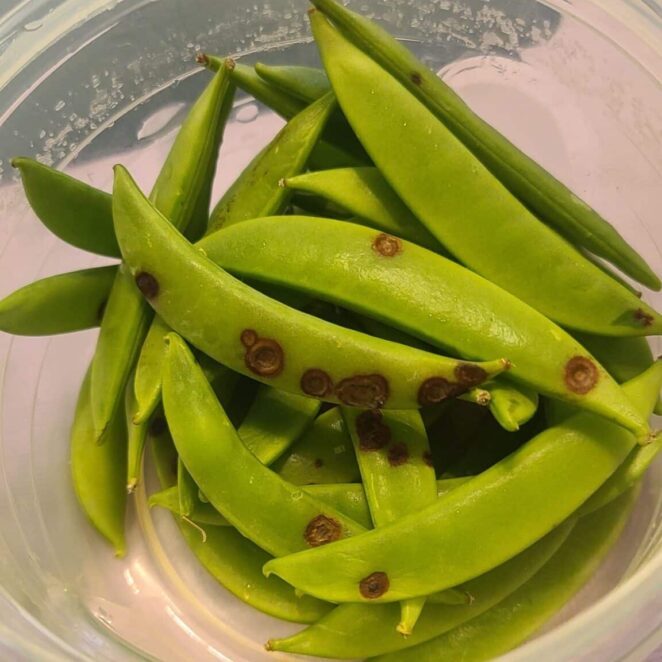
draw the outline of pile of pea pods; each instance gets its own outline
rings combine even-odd
[[[246,65],[204,54],[197,60],[214,74],[184,121],[149,197],[141,191],[125,168],[116,165],[112,196],[29,158],[15,158],[30,205],[47,228],[72,246],[120,261],[114,265],[59,275],[26,286],[0,302],[0,330],[19,335],[51,335],[101,326],[96,349],[80,391],[71,434],[71,468],[76,495],[91,524],[124,556],[126,503],[147,471],[156,471],[162,489],[149,497],[149,506],[169,509],[196,558],[224,588],[259,611],[307,627],[291,637],[268,641],[266,649],[340,659],[484,661],[507,651],[529,638],[584,585],[618,538],[637,498],[639,484],[662,444],[648,422],[659,407],[662,361],[654,360],[646,337],[662,333],[662,318],[630,283],[660,291],[661,280],[606,220],[471,111],[455,93],[382,28],[332,0],[313,0],[310,20],[324,68]],[[221,144],[237,87],[278,112],[287,123],[209,211]]]

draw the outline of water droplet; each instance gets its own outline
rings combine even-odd
[[[334,448],[334,453],[337,455],[339,455],[345,452],[346,448],[344,445],[342,445]]]
[[[164,129],[173,119],[184,106],[186,104],[180,103],[173,103],[161,108],[143,121],[143,123],[137,133],[138,140],[143,140],[153,136]]]
[[[102,607],[98,607],[96,611],[96,615],[99,620],[103,623],[108,626],[112,626],[112,618],[110,614]]]
[[[23,27],[24,30],[30,32],[35,31],[41,28],[42,26],[42,22],[40,21],[31,21],[33,22],[26,23]]]
[[[302,499],[303,497],[303,492],[301,491],[294,491],[296,492],[292,492],[291,497],[293,501],[297,501]]]
[[[65,102],[63,100],[59,100],[54,107],[54,110],[57,111],[61,110],[65,106]]]
[[[46,137],[46,131],[42,129],[39,134],[39,138],[42,139]]]
[[[249,123],[253,121],[258,117],[259,110],[256,104],[250,103],[237,110],[236,117],[237,121],[241,123]]]

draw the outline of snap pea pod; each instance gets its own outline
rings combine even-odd
[[[292,287],[382,321],[455,355],[486,359],[505,355],[512,363],[510,377],[538,392],[593,411],[635,431],[643,439],[648,435],[648,425],[608,374],[577,341],[545,317],[494,284],[453,262],[413,244],[354,224],[332,220],[290,216],[249,221],[207,238],[201,244],[208,258],[234,274]],[[421,391],[419,403],[435,404],[435,398]],[[292,259],[291,248],[294,243],[299,247],[296,260]]]
[[[346,408],[342,408],[342,413],[355,450],[373,523],[377,527],[388,524],[407,514],[419,511],[437,500],[436,478],[431,459],[430,445],[420,413],[416,411],[383,413]],[[401,603],[401,618],[396,629],[401,635],[410,636],[425,606],[425,598],[417,598]]]
[[[306,103],[311,103],[320,98],[332,90],[324,69],[302,66],[272,66],[261,63],[255,63],[255,71],[263,80],[272,85],[279,88],[287,94],[293,96]]]
[[[403,201],[427,228],[459,261],[566,327],[609,336],[636,336],[662,334],[662,316],[595,266],[566,241],[532,214],[430,110],[373,60],[336,31],[321,13],[315,12],[311,19],[314,34],[340,106],[380,171]],[[423,157],[427,167],[419,168]],[[363,94],[366,88],[376,93]]]
[[[230,79],[231,62],[227,62],[218,72],[191,109],[176,137],[151,193],[152,202],[174,226],[184,231],[192,224],[194,215],[201,212],[201,201],[209,202],[219,148],[234,95],[234,88]],[[111,293],[101,327],[92,367],[92,406],[97,438],[101,439],[124,394],[124,390],[153,317],[153,313],[140,295],[133,278],[129,277],[120,269]],[[205,220],[208,213],[208,207],[204,212]]]
[[[395,631],[399,615],[398,605],[392,604],[363,605],[359,604],[345,604],[337,607],[312,626],[288,638],[270,641],[267,645],[271,650],[333,658],[350,659],[369,657],[399,651],[426,642],[478,616],[500,602],[534,576],[562,545],[572,531],[573,522],[561,525],[541,540],[514,558],[484,575],[464,584],[462,588],[474,598],[473,603],[460,606],[437,605],[428,600],[416,628],[410,637],[404,638]]]
[[[126,487],[128,494],[133,493],[142,474],[142,463],[145,446],[150,427],[151,421],[146,421],[140,424],[134,424],[134,419],[137,407],[133,387],[132,380],[129,378],[125,392],[125,406],[126,424],[128,433],[127,454],[127,470]]]
[[[601,418],[582,412],[543,432],[509,457],[420,512],[351,539],[340,541],[329,547],[305,551],[270,561],[264,568],[266,575],[276,574],[307,594],[334,602],[392,602],[423,595],[459,584],[484,573],[511,558],[547,533],[559,522],[568,517],[616,471],[635,446],[636,440],[629,432]],[[624,389],[644,415],[650,415],[662,384],[662,360],[658,362],[641,376],[627,383]],[[492,524],[504,516],[508,512],[508,524],[495,528]],[[367,583],[374,589],[367,599],[360,590]]]
[[[621,534],[633,507],[637,491],[633,490],[609,506],[579,521],[568,539],[553,557],[530,580],[504,600],[483,614],[435,639],[398,654],[392,654],[377,658],[381,662],[437,662],[441,661],[476,662],[493,659],[511,650],[531,636],[578,592],[591,578]]]
[[[69,244],[86,251],[110,257],[121,257],[112,222],[112,202],[110,194],[106,193],[37,161],[26,157],[19,157],[12,160],[12,165],[20,171],[25,192],[30,205],[43,224],[54,234]]]
[[[538,410],[539,404],[539,397],[537,392],[524,386],[511,384],[505,381],[496,381],[485,386],[491,397],[489,405],[492,415],[505,430],[512,432],[518,431],[520,427],[531,420]]]
[[[188,471],[180,456],[177,463],[177,489],[179,510],[180,516],[184,519],[189,519],[193,513],[198,494],[198,487],[194,479]]]
[[[126,170],[117,165],[113,199],[116,232],[123,254],[143,292],[163,320],[209,356],[236,371],[289,392],[357,407],[403,409],[420,407],[419,391],[440,383],[432,380],[457,380],[470,389],[509,367],[504,360],[475,364],[449,359],[369,337],[364,334],[333,325],[285,306],[257,292],[223,271],[207,258],[201,245],[194,247],[160,214],[142,194]],[[230,232],[230,227],[218,235]]]
[[[344,168],[305,173],[294,177],[283,179],[283,185],[287,188],[323,197],[361,219],[375,228],[438,252],[446,253],[439,242],[417,219],[397,195],[375,167],[362,167],[360,168]]]
[[[329,611],[330,606],[313,598],[297,596],[290,586],[278,579],[266,579],[260,569],[270,556],[235,530],[228,527],[205,527],[206,543],[202,540],[200,533],[177,517],[177,522],[186,543],[205,569],[217,581],[241,600],[259,610],[276,618],[299,623],[313,623]],[[162,433],[152,439],[153,455],[162,488],[173,487],[176,492],[176,472],[172,469],[177,463],[177,454],[166,426]]]
[[[70,459],[74,490],[82,508],[91,523],[114,547],[116,556],[123,557],[126,551],[124,525],[126,506],[126,471],[127,442],[124,416],[117,415],[111,422],[105,444],[99,445],[95,443],[94,429],[91,404],[91,370],[88,370],[80,391],[71,433]]]
[[[16,291],[0,301],[0,331],[17,335],[41,336],[73,332],[96,327],[100,324],[117,270],[116,266],[89,269],[53,276],[32,283]]]
[[[242,443],[185,343],[175,333],[168,335],[169,345],[163,376],[163,400],[168,423],[181,460],[209,501],[241,533],[267,552],[276,555],[320,545],[365,531],[363,527],[284,480],[263,465]]]
[[[332,19],[348,38],[380,64],[457,136],[507,188],[538,216],[564,236],[610,262],[638,281],[658,291],[662,285],[659,278],[637,253],[610,224],[565,186],[473,112],[453,90],[414,56],[408,49],[377,24],[353,12],[334,0],[313,0],[314,5]],[[343,53],[343,62],[349,54]]]
[[[302,172],[335,105],[335,99],[331,94],[305,109],[291,120],[274,139],[247,167],[214,208],[209,221],[209,232],[213,233],[221,228],[252,218],[281,213],[288,203],[289,194],[279,186],[280,178]],[[149,331],[139,358],[136,370],[135,388],[139,409],[136,415],[137,423],[146,420],[156,407],[160,399],[162,365],[165,349],[164,340],[170,328],[158,318]]]

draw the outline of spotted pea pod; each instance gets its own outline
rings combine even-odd
[[[381,173],[412,212],[457,260],[529,304],[561,325],[571,329],[611,336],[631,336],[654,335],[662,332],[662,316],[594,265],[566,240],[542,222],[416,97],[369,56],[355,46],[332,26],[322,13],[314,12],[311,19],[314,34],[337,99],[348,120]],[[363,94],[368,88],[375,94]],[[423,158],[426,168],[419,167]]]
[[[433,639],[479,616],[509,596],[537,573],[567,539],[573,528],[573,522],[568,522],[558,527],[544,538],[514,558],[484,575],[462,585],[462,589],[472,596],[473,600],[470,604],[449,606],[434,603],[429,599],[411,636],[405,638],[395,631],[399,616],[398,604],[365,605],[361,604],[343,604],[331,611],[318,622],[302,631],[287,638],[268,641],[267,647],[272,650],[307,655],[340,659],[358,659],[393,653],[398,656],[405,649],[416,646]]]
[[[335,23],[346,38],[376,61],[452,132],[509,191],[549,225],[572,242],[607,260],[639,282],[658,291],[662,285],[659,278],[645,261],[620,235],[608,222],[564,185],[471,110],[458,94],[414,56],[407,48],[377,24],[348,9],[335,0],[313,0],[313,4]],[[341,54],[338,66],[343,66],[350,54],[347,50]],[[325,67],[335,89],[334,77],[325,59]],[[363,140],[352,118],[347,116],[359,136]],[[320,20],[313,15],[312,22],[320,24]],[[372,80],[368,89],[375,89]],[[369,152],[371,147],[364,143]]]
[[[252,218],[281,213],[288,204],[290,194],[278,185],[281,179],[303,170],[335,105],[335,100],[332,95],[328,95],[305,109],[293,118],[248,166],[216,205],[209,220],[209,233],[213,233],[223,227],[230,226]],[[149,417],[160,401],[161,371],[165,349],[164,340],[170,329],[158,316],[149,330],[138,359],[134,384],[138,409],[135,422],[140,423]]]
[[[367,408],[407,409],[420,406],[420,390],[426,391],[439,380],[460,382],[470,388],[504,371],[509,365],[502,359],[481,363],[458,361],[380,340],[323,321],[285,306],[259,293],[222,270],[205,255],[206,248],[192,246],[155,208],[142,194],[126,170],[117,165],[113,198],[116,233],[126,262],[143,293],[159,315],[169,326],[210,357],[236,371],[285,391],[322,400]]]
[[[176,520],[184,540],[206,571],[218,582],[240,600],[269,615],[287,621],[299,623],[314,623],[331,609],[330,605],[305,596],[297,596],[290,586],[276,578],[266,579],[260,570],[262,566],[270,556],[231,527],[203,526],[206,540],[201,537],[200,532],[182,520],[177,512]],[[152,452],[162,489],[172,488],[178,501],[176,480],[177,454],[168,430],[165,426],[157,436],[152,437]]]
[[[230,79],[232,65],[229,61],[219,71],[192,107],[179,132],[151,192],[151,201],[174,226],[184,231],[195,223],[194,216],[203,212],[206,220],[219,149],[234,95],[234,87]],[[97,438],[101,440],[124,395],[126,384],[133,369],[153,317],[153,313],[142,297],[132,277],[127,274],[124,268],[120,268],[111,292],[103,319],[92,366],[92,404]]]
[[[459,584],[485,573],[516,555],[552,530],[557,524],[572,515],[618,468],[636,446],[636,438],[625,429],[589,413],[581,412],[540,434],[504,460],[423,510],[391,524],[324,548],[309,550],[271,561],[264,567],[267,575],[275,574],[305,593],[332,602],[392,602],[421,596]],[[662,360],[623,387],[644,416],[650,415],[662,384]],[[494,521],[502,521],[503,513],[508,513],[507,526],[495,528]],[[370,598],[365,595],[365,586],[370,586]]]
[[[288,216],[249,221],[207,238],[200,244],[209,258],[231,273],[297,289],[383,322],[450,353],[472,359],[488,359],[497,356],[507,357],[512,364],[509,376],[517,383],[546,395],[595,412],[631,429],[643,440],[650,433],[647,422],[605,370],[576,340],[541,314],[498,286],[463,267],[423,248],[383,233],[345,222],[305,217]],[[450,383],[428,381],[420,387],[417,397],[419,405],[434,405],[449,394],[458,394],[467,390],[451,378]],[[296,259],[292,259],[291,246],[298,246]]]
[[[344,407],[341,411],[354,446],[373,523],[377,527],[388,524],[407,514],[419,511],[437,500],[436,476],[432,464],[430,446],[420,411],[393,412],[363,411]],[[425,606],[425,598],[416,598],[401,603],[401,618],[396,629],[403,636],[410,636]]]
[[[68,333],[96,327],[101,323],[106,305],[117,271],[116,265],[83,270],[54,276],[39,280],[16,291],[0,301],[0,331],[17,335],[38,336]]]
[[[85,376],[79,395],[70,437],[70,461],[73,484],[77,499],[88,519],[101,535],[109,541],[118,557],[123,557],[126,552],[126,544],[124,527],[127,495],[126,490],[126,477],[127,437],[123,412],[119,412],[111,422],[105,442],[102,446],[96,443],[91,400],[91,368]]]
[[[526,583],[504,600],[476,618],[430,641],[401,652],[378,657],[379,662],[437,662],[441,661],[474,662],[494,659],[518,646],[534,634],[567,603],[592,577],[621,534],[636,500],[637,490],[632,490],[617,501],[591,515],[581,518],[566,541],[548,562]]]
[[[320,98],[332,90],[324,69],[304,66],[273,66],[258,62],[255,66],[255,71],[263,80],[306,103],[311,103]]]

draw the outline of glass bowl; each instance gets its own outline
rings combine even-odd
[[[144,489],[136,495],[129,512],[129,555],[120,562],[84,520],[76,504],[69,477],[67,438],[77,391],[94,346],[95,331],[44,339],[0,337],[0,658],[5,659],[87,659],[242,660],[287,659],[262,649],[265,639],[295,630],[244,606],[198,568],[168,515],[146,509]],[[114,162],[125,163],[145,189],[151,185],[187,107],[208,78],[193,62],[198,51],[241,56],[247,61],[308,64],[318,61],[309,33],[303,0],[159,0],[2,0],[0,12],[0,297],[33,279],[103,263],[66,245],[49,234],[30,212],[9,161],[15,155],[30,155],[108,190]],[[613,221],[632,244],[662,273],[662,236],[659,213],[662,206],[662,8],[656,0],[387,0],[354,0],[351,5],[383,22],[465,97],[474,108]],[[510,660],[640,660],[662,642],[662,463],[652,469],[625,535],[595,578],[540,636],[506,657]],[[223,148],[215,198],[283,123],[269,111],[240,94]],[[649,299],[662,308],[661,296]]]

